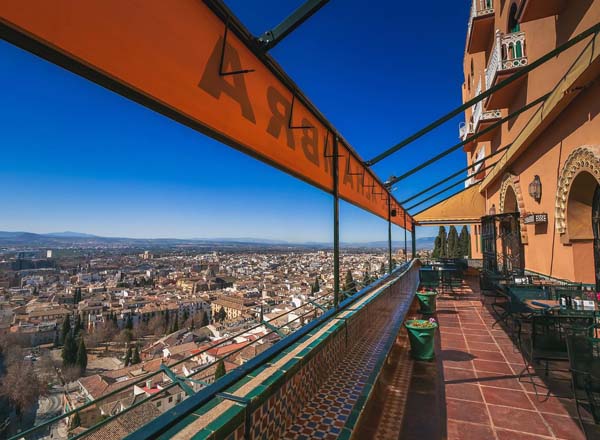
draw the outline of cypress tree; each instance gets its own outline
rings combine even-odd
[[[190,326],[190,330],[194,330],[195,328],[194,319],[192,316]]]
[[[226,370],[224,365],[224,361],[222,359],[218,361],[215,372],[215,381],[226,374]]]
[[[131,346],[128,346],[124,362],[124,366],[126,367],[130,365],[132,356],[132,350]]]
[[[447,237],[446,230],[444,226],[440,226],[439,230],[440,246],[440,252],[439,257],[441,258],[445,258],[448,256]]]
[[[456,229],[454,225],[451,225],[449,231],[447,241],[447,258],[458,258],[460,255],[460,246],[458,234]]]
[[[67,367],[75,365],[77,360],[77,353],[78,349],[76,341],[71,332],[68,332],[64,341],[64,345],[62,351],[63,366]]]
[[[83,337],[79,337],[79,344],[77,352],[76,363],[77,365],[80,369],[82,374],[84,373],[87,367],[88,360],[87,356],[87,352],[84,341]]]
[[[67,315],[64,320],[62,325],[61,332],[62,340],[64,345],[68,333],[70,333],[71,329],[70,315]]]
[[[126,322],[125,328],[129,330],[132,330],[133,328],[133,320],[131,316],[132,315],[129,315]]]
[[[459,238],[460,245],[461,251],[461,258],[468,257],[470,258],[470,236],[468,230],[466,226],[463,226],[460,233]]]
[[[218,312],[218,320],[221,322],[225,320],[227,315],[226,316],[226,311],[225,311],[223,306],[221,306]]]
[[[73,328],[74,334],[75,336],[79,334],[80,330],[84,329],[81,321],[81,318],[79,314],[77,314],[75,318],[74,329]]]
[[[132,365],[140,363],[141,361],[138,345],[136,345],[131,359],[131,363]]]
[[[435,239],[433,252],[432,253],[432,258],[437,259],[441,258],[440,257],[441,249],[441,239],[438,234],[438,236]]]
[[[346,293],[356,293],[356,288],[351,271],[348,269],[346,273],[344,286],[343,289]]]
[[[319,277],[317,276],[311,290],[312,293],[316,293],[320,291],[320,286]]]
[[[382,262],[379,270],[380,275],[382,275],[386,273],[386,266],[384,262]]]

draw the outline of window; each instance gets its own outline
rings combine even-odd
[[[157,408],[160,408],[162,404],[161,400],[160,402],[159,400],[156,405]]]
[[[173,398],[171,395],[168,399],[168,401],[170,404],[173,400]]]
[[[519,32],[520,30],[520,25],[517,20],[518,8],[516,3],[513,3],[510,10],[509,15],[508,28],[508,32],[512,33]]]

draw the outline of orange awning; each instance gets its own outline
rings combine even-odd
[[[485,215],[485,198],[479,191],[479,185],[475,185],[460,192],[440,202],[415,215],[414,218],[418,225],[446,225],[451,224],[460,225],[476,223],[480,222],[481,217]]]

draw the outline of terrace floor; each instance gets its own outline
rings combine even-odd
[[[550,380],[544,374],[524,377],[520,382],[517,377],[524,367],[523,358],[505,331],[498,326],[492,328],[495,318],[487,308],[483,308],[480,302],[478,280],[470,277],[458,292],[439,296],[437,316],[440,324],[440,348],[437,361],[445,396],[447,438],[451,440],[488,439],[509,440],[560,439],[578,440],[586,438],[579,423],[574,401],[570,397],[570,376],[566,372],[562,377],[554,374]],[[591,423],[583,425],[589,439],[600,439],[600,428],[592,423],[590,414],[584,413],[583,417]],[[533,381],[537,384],[538,395],[534,392]],[[562,369],[569,368],[563,362]]]

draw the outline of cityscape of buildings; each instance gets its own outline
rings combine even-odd
[[[46,434],[58,438],[89,428],[100,421],[173,384],[173,378],[159,369],[177,363],[171,373],[194,378],[192,388],[196,391],[214,381],[219,359],[224,358],[223,371],[229,371],[246,362],[330,307],[333,300],[333,261],[331,251],[300,247],[287,250],[249,245],[253,249],[200,251],[163,248],[147,250],[108,247],[50,249],[29,247],[21,249],[7,248],[0,250],[0,341],[5,353],[18,346],[23,360],[55,387],[50,395],[38,394],[39,403],[31,402],[21,427],[99,399],[103,402],[78,412],[76,423],[66,420],[49,428]],[[347,283],[348,271],[354,281],[353,289],[359,289],[388,272],[385,249],[346,249],[341,256],[342,284]],[[65,322],[84,340],[87,352],[87,368],[83,370],[64,366]],[[185,390],[178,385],[150,400],[153,408],[137,416],[140,424],[167,410],[186,397]],[[394,257],[397,262],[407,261],[403,249],[397,249]],[[141,387],[139,377],[156,372]],[[44,402],[50,397],[61,404],[48,407]],[[6,410],[2,418],[9,420],[15,416]],[[139,357],[130,359],[132,346]],[[312,306],[318,298],[322,309]],[[429,250],[422,250],[419,255],[428,256]]]

